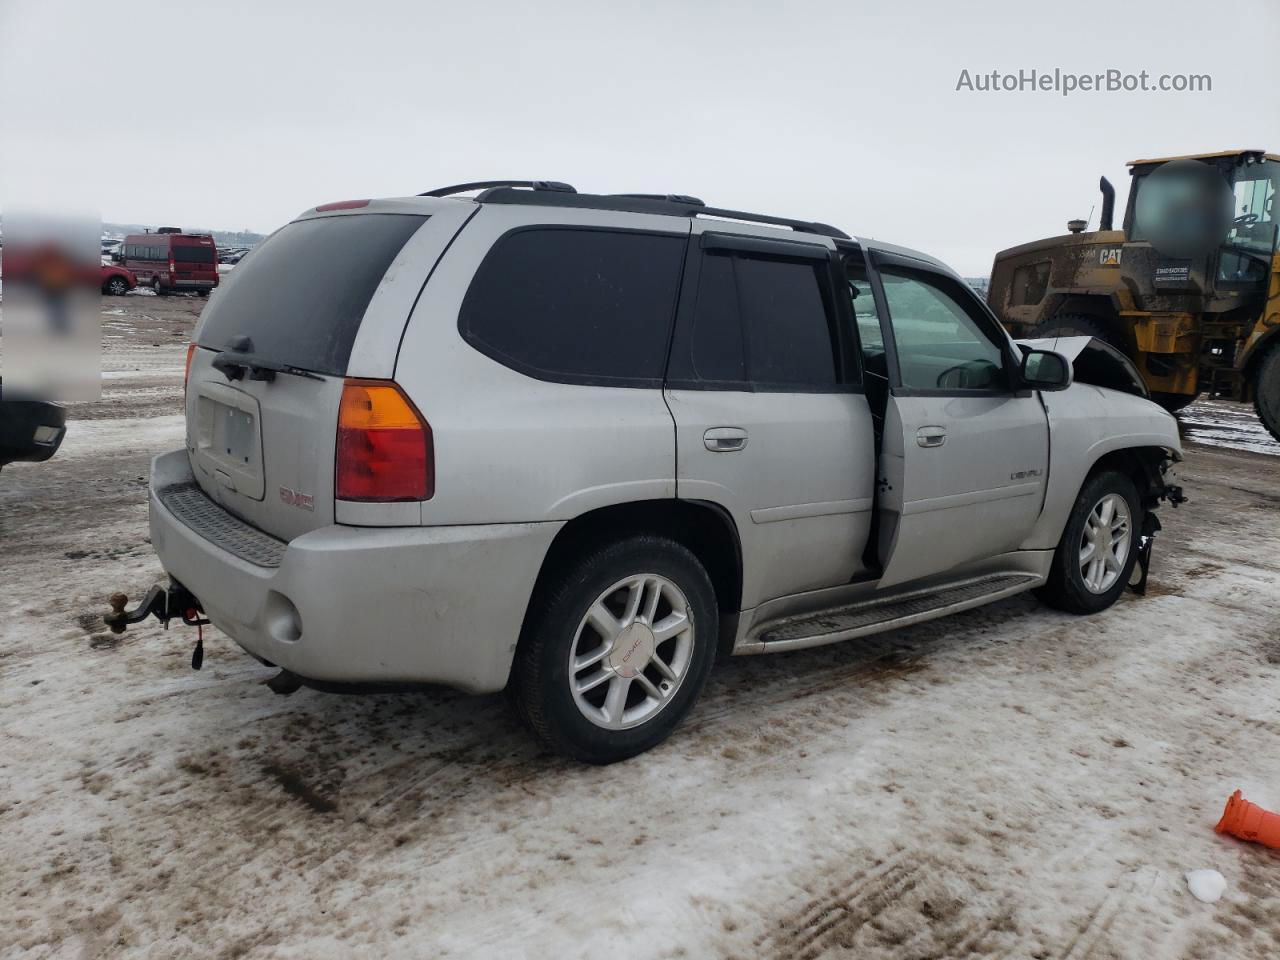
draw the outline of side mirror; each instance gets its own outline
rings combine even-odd
[[[1020,379],[1024,387],[1046,391],[1059,391],[1067,389],[1073,383],[1073,369],[1070,362],[1061,354],[1052,351],[1032,349],[1024,354],[1020,367]]]

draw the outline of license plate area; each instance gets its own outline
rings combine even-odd
[[[200,384],[200,392],[197,398],[195,452],[201,467],[220,486],[252,500],[263,500],[265,487],[262,461],[260,408],[257,399],[250,395],[221,384],[207,382]]]

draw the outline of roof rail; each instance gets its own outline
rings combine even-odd
[[[518,180],[491,180],[458,184],[430,190],[417,195],[424,197],[443,197],[478,190],[489,190],[495,188],[527,188],[536,191],[546,191],[572,194],[577,192],[574,187],[564,182],[540,180],[536,181]]]
[[[476,199],[480,202],[581,208],[643,213],[692,218],[702,216],[787,227],[794,231],[844,239],[851,239],[845,232],[832,225],[705,206],[702,200],[692,196],[673,194],[640,194],[632,193],[601,195],[562,191],[509,189],[513,186],[528,186],[522,182],[506,182],[489,189]]]

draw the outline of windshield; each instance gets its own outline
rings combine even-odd
[[[1234,204],[1232,228],[1226,240],[1226,245],[1269,255],[1275,248],[1277,217],[1275,197],[1280,187],[1280,162],[1266,161],[1237,168],[1233,186]]]
[[[221,351],[240,335],[251,337],[253,354],[306,370],[343,376],[364,314],[387,269],[412,234],[427,220],[424,216],[393,214],[363,214],[312,218],[291,223],[268,238],[228,274],[222,288],[207,306],[197,340],[200,346]]]

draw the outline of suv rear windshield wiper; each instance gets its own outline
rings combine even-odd
[[[321,381],[325,381],[324,377],[304,369],[248,353],[233,351],[222,351],[213,359],[212,366],[219,371],[230,381],[240,380],[247,375],[250,380],[273,381],[279,372]]]

